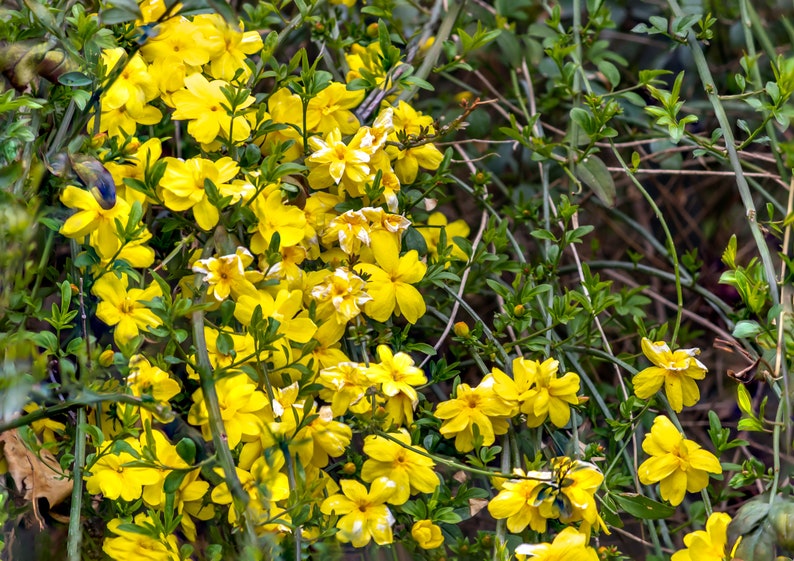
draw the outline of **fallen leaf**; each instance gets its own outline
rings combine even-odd
[[[23,494],[23,498],[32,503],[35,515],[39,523],[43,528],[44,523],[38,512],[38,499],[45,498],[49,504],[50,508],[64,501],[72,492],[73,483],[67,474],[62,473],[58,461],[48,449],[41,449],[38,455],[27,448],[15,429],[0,434],[0,444],[2,444],[2,454],[8,464],[8,470],[12,477],[19,492]]]

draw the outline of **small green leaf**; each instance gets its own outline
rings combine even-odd
[[[752,408],[751,399],[749,392],[744,385],[737,385],[737,402],[739,407],[742,412],[750,416],[754,416]]]
[[[629,514],[637,518],[645,520],[652,520],[668,518],[674,514],[676,509],[670,505],[656,501],[641,495],[633,493],[621,493],[611,495],[620,508]]]
[[[59,83],[66,86],[77,87],[91,85],[93,80],[81,72],[74,71],[72,72],[68,72],[62,75],[58,79]]]
[[[735,326],[732,335],[737,338],[743,338],[754,337],[760,333],[761,333],[762,329],[758,322],[751,320],[740,320]]]
[[[167,475],[164,481],[163,487],[164,493],[174,493],[178,491],[184,479],[188,472],[179,470],[181,471],[173,471]]]
[[[586,158],[576,166],[575,171],[576,177],[590,187],[603,203],[611,207],[615,205],[616,199],[616,189],[613,177],[602,160],[598,156],[592,155]]]
[[[404,233],[402,241],[403,247],[406,251],[416,250],[421,258],[426,255],[428,250],[424,237],[414,227],[410,226]]]
[[[185,437],[180,440],[176,445],[176,452],[185,462],[192,465],[195,459],[196,451],[196,444],[192,439]]]
[[[597,65],[599,71],[606,77],[610,84],[613,88],[617,86],[620,82],[620,73],[618,69],[614,64],[610,62],[605,60],[601,60]]]

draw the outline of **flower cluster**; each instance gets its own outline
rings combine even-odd
[[[488,493],[465,480],[468,469],[496,488],[484,510],[514,534],[557,532],[552,541],[518,545],[514,554],[537,559],[597,559],[590,535],[608,531],[598,505],[605,480],[597,455],[583,446],[563,451],[554,438],[581,430],[587,377],[559,348],[526,351],[516,342],[514,359],[489,351],[490,368],[477,356],[482,375],[453,380],[424,365],[416,354],[437,352],[425,342],[435,322],[456,321],[434,305],[445,302],[435,291],[474,265],[466,220],[449,221],[428,193],[449,179],[436,121],[401,98],[400,63],[386,67],[385,39],[348,46],[345,83],[309,64],[280,66],[260,31],[208,14],[184,16],[161,0],[145,0],[137,26],[156,30],[131,48],[107,47],[96,63],[103,87],[88,124],[86,146],[114,180],[116,189],[114,205],[76,184],[65,185],[59,199],[71,212],[57,230],[79,249],[73,261],[85,277],[87,302],[107,332],[96,334],[108,374],[91,381],[92,390],[119,398],[91,409],[92,447],[85,470],[84,488],[112,513],[102,548],[110,558],[186,559],[179,540],[195,541],[201,527],[296,549],[296,558],[329,538],[356,548],[402,542],[413,551],[443,559],[440,549],[463,540],[457,525]],[[659,416],[641,446],[651,457],[639,466],[639,480],[674,505],[708,485],[710,474],[722,473],[718,459],[681,434],[667,417]],[[676,350],[643,338],[642,349],[654,365],[634,376],[634,392],[648,400],[664,386],[674,412],[699,400],[696,381],[707,373],[694,350]],[[65,425],[33,426],[52,441]],[[488,347],[456,323],[457,339]]]

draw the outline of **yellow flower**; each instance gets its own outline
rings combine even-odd
[[[86,488],[90,494],[102,494],[105,498],[113,500],[120,498],[125,501],[131,502],[141,498],[144,486],[157,483],[162,480],[159,470],[153,467],[140,467],[126,465],[141,460],[139,440],[130,438],[124,441],[137,455],[124,451],[113,453],[113,441],[108,441],[99,447],[96,454],[96,460],[88,469],[88,474],[86,478]]]
[[[265,120],[270,119],[275,124],[284,127],[255,138],[254,142],[259,145],[263,154],[267,155],[273,152],[276,146],[288,142],[293,142],[284,154],[283,161],[293,161],[299,158],[303,152],[302,134],[291,125],[296,124],[302,126],[302,103],[299,96],[293,93],[287,88],[281,88],[272,94],[267,100],[269,114],[264,115]]]
[[[122,274],[120,278],[110,272],[97,280],[92,288],[92,292],[101,300],[97,307],[96,316],[109,326],[115,326],[114,333],[114,340],[118,346],[124,345],[132,339],[138,336],[140,331],[145,331],[152,327],[156,327],[162,324],[162,320],[143,303],[162,295],[159,285],[153,283],[146,289],[128,288],[128,279],[126,274]]]
[[[411,534],[421,548],[427,550],[436,548],[440,546],[444,543],[444,538],[441,532],[441,528],[435,524],[430,520],[421,520],[414,523],[411,529]]]
[[[149,74],[147,64],[138,53],[128,60],[118,76],[102,95],[99,132],[107,132],[112,136],[134,136],[138,123],[149,125],[159,123],[162,118],[161,110],[146,104],[157,96],[158,90],[153,78]],[[102,62],[107,73],[114,69],[119,60],[126,54],[123,48],[105,49],[102,54]],[[88,130],[93,131],[95,116],[88,122]]]
[[[145,396],[150,396],[156,401],[167,406],[170,399],[177,395],[181,390],[180,383],[170,377],[169,373],[150,363],[143,355],[138,354],[131,357],[129,364],[130,371],[126,379],[127,386],[132,390],[133,395],[138,397]],[[141,407],[140,413],[142,421],[147,418],[151,419],[151,414]]]
[[[155,22],[165,13],[166,7],[165,0],[143,0],[139,5],[142,17],[142,19],[136,21],[136,26],[141,26],[145,24]]]
[[[263,44],[261,37],[257,31],[244,32],[244,22],[239,22],[240,31],[231,27],[220,14],[205,14],[194,17],[194,23],[201,28],[203,35],[202,45],[210,51],[210,74],[216,78],[231,82],[238,70],[242,71],[238,79],[245,81],[250,76],[251,72],[245,62],[247,55],[252,55],[262,50]]]
[[[715,512],[710,515],[706,523],[706,529],[692,532],[683,537],[686,548],[673,554],[671,561],[724,561],[726,557],[727,531],[728,526],[732,518],[726,513]]]
[[[674,412],[680,412],[684,406],[691,406],[697,403],[700,397],[699,390],[695,380],[704,379],[708,369],[695,357],[700,354],[700,350],[695,348],[672,351],[664,341],[653,342],[646,338],[642,338],[642,344],[643,353],[654,365],[641,371],[633,378],[634,392],[641,399],[648,399],[661,389],[664,383],[666,395]]]
[[[332,82],[329,86],[322,90],[309,101],[307,111],[307,130],[326,134],[338,128],[342,135],[355,134],[360,127],[360,123],[351,109],[356,107],[364,100],[365,90],[348,91],[344,83]]]
[[[476,388],[471,388],[467,383],[458,384],[456,397],[437,405],[435,416],[444,420],[439,432],[448,439],[455,435],[455,448],[461,452],[468,452],[474,449],[474,438],[473,427],[477,427],[483,445],[488,446],[494,443],[496,434],[503,434],[507,432],[508,423],[500,417],[504,412],[503,403],[490,388],[481,385]]]
[[[54,442],[56,441],[55,434],[64,432],[66,428],[65,424],[54,420],[48,417],[45,417],[37,421],[31,422],[31,427],[37,435],[40,435],[44,443]],[[31,413],[40,409],[38,404],[31,402],[23,407],[25,413]]]
[[[236,369],[231,369],[232,365],[238,367],[244,362],[246,358],[254,355],[255,347],[255,342],[253,337],[250,333],[240,334],[225,332],[223,333],[231,338],[232,348],[226,349],[222,353],[218,346],[218,339],[222,332],[209,327],[205,325],[204,332],[205,340],[210,362],[214,370],[225,369],[227,370],[223,373],[228,375],[234,372],[240,372]],[[190,379],[199,380],[198,374],[188,364],[187,371]],[[192,363],[196,362],[195,356],[192,356]]]
[[[319,392],[320,398],[331,403],[332,412],[336,416],[341,416],[351,407],[361,402],[370,383],[366,375],[364,365],[355,362],[343,361],[321,369],[316,382],[324,387]],[[365,401],[361,404],[365,408],[369,407],[369,403]]]
[[[697,492],[707,487],[710,473],[721,474],[722,468],[718,459],[695,442],[684,437],[666,416],[658,416],[654,420],[651,430],[644,438],[642,448],[651,457],[639,466],[639,479],[646,486],[660,481],[660,496],[667,501],[676,506],[682,502],[686,492]]]
[[[209,201],[205,188],[205,181],[209,180],[213,182],[222,196],[232,195],[233,186],[229,184],[239,171],[237,164],[228,156],[215,161],[199,157],[195,157],[186,161],[174,158],[166,158],[167,167],[160,184],[164,203],[170,210],[181,211],[192,209],[197,224],[204,230],[209,230],[217,224],[219,219],[219,209]]]
[[[116,517],[108,523],[108,530],[117,536],[106,538],[103,543],[102,549],[113,561],[126,561],[132,559],[151,561],[177,561],[181,559],[177,538],[173,534],[165,535],[160,534],[149,515],[140,513],[135,516],[134,525],[138,527],[137,531],[119,528],[125,521]]]
[[[407,353],[399,352],[394,355],[387,345],[379,345],[377,351],[380,362],[369,366],[366,370],[366,375],[373,384],[380,384],[382,393],[386,396],[387,421],[398,426],[413,423],[413,411],[418,403],[418,395],[415,387],[426,383],[427,379],[422,370],[414,365],[414,361]]]
[[[518,397],[521,403],[520,412],[527,414],[527,426],[532,427],[538,427],[549,418],[554,425],[561,428],[568,424],[570,417],[570,405],[578,404],[577,394],[580,387],[580,379],[575,373],[569,372],[559,378],[557,377],[559,364],[557,360],[549,358],[543,362],[522,359],[514,363],[514,375],[525,376],[531,381],[531,388]]]
[[[300,208],[289,204],[284,204],[282,191],[277,188],[265,196],[264,193],[255,199],[250,206],[251,209],[258,220],[251,245],[252,250],[258,254],[266,253],[274,234],[279,233],[279,247],[283,248],[295,246],[303,240],[306,226],[306,216]]]
[[[598,561],[599,557],[595,549],[587,545],[588,541],[587,535],[580,532],[575,528],[567,527],[556,536],[552,543],[522,544],[516,548],[515,553],[519,555],[528,555],[532,561]]]
[[[278,333],[290,340],[300,343],[307,343],[312,337],[318,328],[302,309],[302,292],[298,290],[279,289],[274,296],[270,293],[265,291],[256,291],[252,293],[243,295],[239,298],[234,313],[236,319],[246,326],[250,325],[255,307],[260,306],[264,318],[269,318],[279,323]]]
[[[467,256],[460,247],[453,240],[454,237],[460,237],[464,238],[469,235],[470,229],[467,223],[461,219],[449,223],[445,215],[440,212],[434,212],[428,218],[427,223],[427,227],[417,226],[417,229],[425,240],[428,250],[428,257],[434,259],[438,259],[439,251],[446,248],[439,248],[441,229],[445,231],[446,235],[447,247],[452,246],[450,257],[453,259],[466,260]]]
[[[238,247],[235,253],[215,258],[197,260],[192,267],[193,272],[205,275],[203,281],[209,285],[207,292],[218,301],[223,301],[231,295],[235,300],[244,294],[256,294],[256,288],[253,283],[262,280],[263,276],[261,272],[244,270],[253,262],[253,256],[245,247]]]
[[[140,50],[142,54],[150,63],[149,71],[162,94],[168,94],[184,88],[186,75],[199,71],[202,65],[208,62],[210,54],[200,28],[190,21],[184,18],[175,17],[167,20],[157,26],[157,34],[147,40]]]
[[[595,499],[595,493],[603,482],[604,477],[600,470],[593,464],[579,460],[572,460],[567,457],[558,457],[551,460],[551,465],[553,481],[549,483],[544,483],[539,495],[542,500],[539,504],[540,515],[547,519],[555,518],[566,524],[575,522],[584,521],[580,529],[589,536],[590,528],[597,525],[603,530],[608,533],[607,529],[598,512]]]
[[[215,384],[222,416],[229,446],[233,448],[245,437],[250,440],[259,436],[263,429],[265,419],[263,415],[268,404],[267,397],[245,373],[220,379]],[[192,396],[193,404],[190,409],[187,422],[200,427],[205,440],[212,441],[212,436],[209,425],[209,418],[202,390],[198,389]]]
[[[365,47],[359,44],[352,45],[350,53],[345,55],[347,65],[350,70],[345,78],[348,83],[355,79],[362,78],[362,70],[372,74],[377,85],[381,86],[385,83],[384,89],[389,89],[393,86],[391,78],[387,78],[387,73],[383,65],[384,58],[378,40]],[[403,64],[402,62],[398,62],[391,70],[392,70]],[[341,0],[347,5],[352,5],[349,0]]]
[[[253,522],[258,525],[267,523],[278,514],[280,510],[274,503],[286,499],[289,495],[289,484],[287,476],[281,471],[285,464],[285,460],[281,451],[262,455],[255,460],[248,471],[236,467],[237,477],[249,497],[248,514]],[[229,505],[227,518],[230,523],[234,524],[238,518],[237,510],[233,505],[233,498],[227,484],[224,480],[211,491],[211,500],[215,503],[221,505]],[[217,469],[220,476],[222,471]]]
[[[164,434],[158,430],[153,430],[149,433],[143,431],[139,438],[140,449],[146,452],[146,455],[156,458],[160,479],[156,482],[145,486],[142,494],[145,504],[157,508],[165,502],[164,482],[167,475],[172,472],[172,469],[188,468],[189,466],[179,455],[176,450],[176,446],[172,444]]]
[[[363,135],[360,131],[348,145],[342,141],[342,135],[338,128],[326,133],[325,140],[313,135],[308,141],[313,153],[306,158],[306,162],[310,170],[308,180],[313,189],[324,189],[342,183],[343,188],[353,196],[360,196],[364,195],[363,186],[370,176],[370,168],[368,164],[371,155],[357,145]]]
[[[443,159],[443,154],[430,143],[422,145],[402,150],[395,146],[387,146],[386,151],[394,162],[394,171],[402,184],[414,183],[420,167],[433,171],[439,167]],[[411,106],[404,101],[400,101],[398,107],[394,109],[394,123],[395,132],[389,135],[389,140],[397,142],[399,130],[408,135],[419,136],[423,133],[433,135],[435,131],[432,118],[414,110]]]
[[[91,244],[101,258],[108,259],[113,258],[121,247],[121,242],[118,237],[115,223],[118,219],[124,227],[129,219],[130,207],[125,200],[117,196],[115,204],[110,210],[102,208],[94,195],[83,189],[70,185],[65,188],[60,198],[64,205],[72,209],[79,209],[76,213],[69,217],[60,228],[60,233],[69,238],[79,239],[96,232],[96,236],[91,239]]]
[[[541,515],[539,507],[539,493],[546,488],[543,482],[551,480],[551,474],[547,472],[531,471],[525,474],[522,470],[516,468],[514,472],[522,478],[505,481],[500,492],[488,503],[488,510],[495,519],[507,519],[507,527],[510,532],[517,533],[523,532],[526,527],[530,526],[534,531],[542,533],[546,531],[547,519]]]
[[[386,478],[379,478],[372,482],[369,493],[362,483],[351,480],[340,480],[342,493],[333,495],[325,499],[321,505],[321,513],[328,515],[335,514],[341,516],[337,523],[339,541],[352,543],[357,548],[364,547],[373,539],[377,545],[385,545],[393,542],[392,524],[396,521],[385,503],[395,491],[396,484]]]
[[[123,180],[127,178],[144,181],[146,171],[152,167],[161,156],[162,152],[162,143],[160,139],[155,137],[141,143],[135,141],[130,143],[127,148],[130,152],[124,163],[108,162],[104,164],[113,177],[116,186],[117,196],[129,203],[140,202],[145,210],[147,199],[145,194],[127,186]]]
[[[327,406],[319,407],[316,418],[306,426],[304,435],[312,440],[313,450],[311,462],[314,466],[322,468],[328,465],[330,457],[336,458],[342,455],[350,446],[352,435],[352,429],[348,425],[334,420],[331,408]]]
[[[396,484],[394,494],[386,501],[391,504],[398,505],[404,504],[409,498],[411,494],[421,493],[432,493],[439,485],[439,479],[433,468],[435,464],[433,460],[415,450],[426,453],[421,446],[411,444],[411,437],[405,429],[401,429],[397,432],[389,433],[389,436],[401,442],[401,444],[376,435],[367,436],[364,441],[363,451],[369,457],[362,466],[361,477],[365,482],[371,482],[380,477],[385,477]]]
[[[340,248],[348,255],[355,255],[359,254],[362,244],[369,246],[371,241],[370,236],[371,225],[364,213],[360,210],[350,210],[332,219],[325,230],[322,234],[322,241],[326,246],[331,247],[334,242],[338,243]]]
[[[177,120],[189,120],[188,133],[201,143],[207,145],[215,141],[219,135],[236,143],[246,140],[250,134],[250,124],[239,111],[251,105],[256,100],[250,95],[234,110],[238,113],[233,116],[229,114],[229,103],[222,91],[222,87],[230,87],[227,82],[220,80],[208,81],[200,72],[185,77],[185,89],[174,92],[171,97],[171,104],[176,108],[171,118]]]
[[[395,248],[375,243],[373,249],[377,265],[363,262],[355,266],[355,271],[368,275],[367,292],[373,300],[365,304],[364,310],[367,315],[378,322],[384,322],[394,314],[398,316],[403,315],[409,323],[414,324],[426,313],[426,304],[420,292],[412,285],[420,281],[427,271],[427,267],[419,258],[418,251],[412,250],[400,257]]]
[[[328,317],[333,316],[337,324],[343,325],[361,313],[361,307],[373,298],[365,291],[366,285],[362,279],[348,269],[340,267],[325,277],[324,281],[314,287],[311,291],[311,297],[318,302],[318,313],[322,317]]]

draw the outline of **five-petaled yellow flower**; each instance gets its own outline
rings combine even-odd
[[[337,523],[338,530],[337,538],[344,543],[350,542],[355,548],[363,547],[373,540],[379,545],[391,544],[393,540],[392,526],[396,520],[385,503],[396,490],[396,484],[384,476],[373,481],[369,491],[359,482],[352,480],[340,480],[342,494],[333,495],[325,499],[321,505],[321,513],[328,515],[335,514],[341,516]]]
[[[516,554],[529,556],[529,561],[598,561],[599,557],[595,549],[588,545],[588,536],[572,527],[567,527],[556,536],[552,543],[522,544],[515,549]]]
[[[97,449],[97,459],[88,469],[88,474],[86,478],[86,488],[90,494],[100,494],[109,499],[120,499],[130,502],[139,499],[142,495],[144,486],[160,482],[162,478],[160,471],[154,467],[147,467],[134,465],[141,458],[140,454],[141,450],[137,439],[129,438],[124,441],[137,455],[124,451],[113,453],[113,441],[107,441]]]
[[[644,355],[654,364],[635,375],[633,381],[635,394],[641,399],[650,399],[664,384],[666,394],[672,408],[676,412],[680,412],[684,406],[691,406],[697,403],[700,397],[699,390],[695,380],[704,379],[708,369],[695,357],[700,354],[700,350],[695,348],[672,351],[664,341],[654,342],[644,337],[641,342]]]
[[[421,492],[426,493],[432,493],[440,484],[438,477],[433,469],[435,462],[427,456],[420,453],[427,453],[421,446],[412,445],[410,436],[404,428],[399,431],[388,435],[399,442],[375,435],[367,436],[364,441],[363,451],[369,458],[363,463],[361,476],[364,481],[371,482],[380,477],[385,477],[394,482],[396,486],[394,493],[386,502],[397,505],[403,504],[409,499],[410,495]]]
[[[157,531],[150,516],[144,513],[138,513],[134,519],[134,525],[138,527],[137,531],[120,528],[126,522],[118,517],[108,522],[108,528],[115,536],[105,540],[101,548],[113,561],[125,561],[131,559],[138,559],[152,561],[179,561],[181,557],[179,553],[179,545],[174,534],[164,535]]]
[[[209,81],[200,73],[195,73],[185,77],[185,89],[172,93],[172,103],[176,109],[171,117],[176,120],[188,120],[188,133],[202,144],[211,144],[219,135],[236,143],[243,141],[250,135],[250,124],[240,112],[254,102],[254,98],[249,96],[235,108],[235,114],[230,114],[229,102],[221,89],[230,85],[222,80]]]
[[[468,452],[474,449],[474,426],[482,439],[482,445],[489,446],[495,442],[495,435],[507,433],[508,423],[501,417],[505,412],[503,402],[496,396],[491,388],[481,385],[472,389],[468,384],[462,383],[458,385],[456,397],[439,404],[436,409],[435,416],[444,420],[439,432],[448,439],[455,435],[455,448],[462,452]]]
[[[61,200],[66,207],[79,210],[67,219],[60,229],[60,233],[69,238],[79,239],[91,234],[91,241],[99,256],[104,259],[110,259],[121,249],[121,242],[118,237],[116,226],[117,219],[124,227],[129,219],[130,205],[117,195],[115,205],[109,209],[103,209],[93,194],[86,190],[73,186],[67,186],[61,196]]]
[[[727,528],[731,521],[731,517],[727,513],[715,512],[708,517],[705,530],[700,530],[689,533],[684,538],[685,549],[680,550],[673,554],[671,561],[722,561],[726,558]]]
[[[496,367],[492,370],[494,392],[509,406],[516,407],[527,416],[527,425],[532,428],[540,426],[548,419],[556,426],[562,428],[569,423],[571,406],[580,403],[577,394],[580,388],[580,377],[571,371],[558,378],[559,361],[550,358],[541,363],[535,360],[530,360],[519,357],[514,360],[512,365],[513,373],[512,379]],[[504,411],[504,416],[510,416],[515,413],[509,409]]]
[[[140,331],[145,331],[152,327],[156,327],[162,324],[162,320],[148,308],[144,302],[150,301],[162,294],[159,284],[153,283],[146,289],[134,288],[128,288],[128,280],[127,275],[123,274],[119,277],[112,273],[107,273],[94,283],[92,292],[101,299],[97,307],[96,316],[109,326],[116,326],[113,332],[116,344],[120,346],[139,335]]]
[[[394,355],[387,345],[379,345],[377,351],[380,362],[370,365],[366,370],[366,375],[372,383],[381,384],[381,391],[387,397],[386,409],[389,421],[399,426],[407,422],[410,426],[413,422],[413,411],[418,403],[418,394],[415,387],[426,383],[427,379],[423,371],[414,365],[414,361],[409,354],[399,352]]]
[[[645,437],[641,448],[652,457],[639,465],[639,480],[646,485],[660,482],[660,496],[667,501],[676,506],[682,502],[686,492],[697,492],[707,487],[710,473],[721,474],[722,468],[717,458],[694,441],[686,439],[666,416],[660,416],[655,418],[651,431]]]

